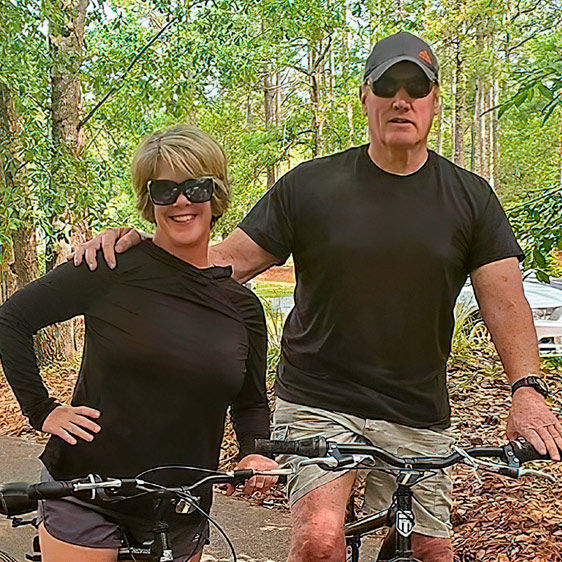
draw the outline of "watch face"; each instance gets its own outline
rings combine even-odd
[[[547,387],[545,382],[540,378],[535,376],[531,376],[527,378],[529,385],[533,387],[538,391],[545,396],[548,395],[548,387]]]
[[[518,380],[514,383],[513,388],[513,392],[518,389],[524,387],[530,387],[532,388],[546,398],[549,396],[549,391],[547,386],[545,382],[541,377],[531,375]]]

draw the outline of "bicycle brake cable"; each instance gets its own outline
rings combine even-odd
[[[503,464],[486,461],[472,457],[463,449],[455,447],[455,451],[462,456],[466,464],[473,469],[473,473],[480,484],[482,481],[477,471],[479,469],[487,470],[505,476],[516,478],[527,475],[541,476],[556,482],[556,478],[552,475],[539,470],[521,467],[514,467]]]
[[[182,499],[207,519],[217,530],[224,538],[230,550],[232,556],[233,562],[237,562],[237,559],[234,547],[231,541],[226,533],[218,523],[204,510],[200,507],[189,492],[180,492],[174,489],[173,493]],[[171,491],[167,487],[150,482],[145,483],[165,491]]]

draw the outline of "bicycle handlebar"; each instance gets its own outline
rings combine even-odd
[[[461,461],[465,458],[462,453],[456,452],[446,456],[404,457],[398,457],[376,446],[365,444],[340,444],[328,441],[320,436],[296,441],[281,441],[260,439],[256,440],[256,452],[272,454],[288,454],[309,457],[339,457],[347,455],[367,455],[380,460],[396,468],[419,470],[429,470],[446,468]],[[549,455],[540,455],[529,442],[513,441],[501,447],[474,447],[462,450],[469,456],[475,458],[498,458],[512,466],[525,463],[534,460],[549,459]]]
[[[178,493],[188,493],[201,486],[227,482],[234,484],[240,483],[254,476],[255,470],[247,469],[208,475],[193,484],[176,488],[159,486],[140,479],[128,479],[102,478],[92,475],[87,478],[63,481],[42,482],[31,484],[24,482],[17,482],[0,485],[0,514],[10,516],[25,514],[35,510],[37,505],[37,500],[56,499],[71,496],[79,496],[87,492],[96,492],[105,491],[111,494],[126,497],[137,495],[141,490],[174,495]]]

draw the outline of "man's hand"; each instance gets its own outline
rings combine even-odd
[[[119,228],[112,228],[104,230],[97,235],[91,240],[83,244],[72,254],[68,258],[73,260],[75,266],[80,265],[84,260],[92,271],[97,268],[97,260],[96,255],[98,250],[102,249],[105,260],[108,266],[112,269],[116,267],[116,260],[115,253],[122,253],[139,243],[142,239],[141,235],[135,230],[129,227],[123,227]]]
[[[515,440],[520,437],[532,444],[541,455],[549,454],[552,460],[560,461],[560,449],[562,449],[562,426],[557,418],[547,405],[543,397],[532,388],[523,387],[517,390],[513,396],[512,405],[508,418],[506,434],[509,440]]]
[[[278,469],[278,464],[273,460],[257,454],[250,454],[245,457],[239,462],[235,468],[237,470],[253,469],[262,471]],[[277,476],[269,476],[257,475],[245,482],[243,490],[244,494],[251,495],[254,491],[264,492],[277,482]],[[232,495],[235,487],[229,484],[227,487],[227,495]]]
[[[50,413],[44,421],[42,427],[42,431],[59,437],[71,445],[75,445],[77,441],[76,437],[88,442],[93,441],[94,435],[100,431],[101,427],[89,418],[97,419],[101,414],[99,411],[89,407],[83,406],[74,407],[70,406],[58,406]]]

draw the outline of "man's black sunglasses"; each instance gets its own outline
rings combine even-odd
[[[416,99],[423,98],[429,95],[436,83],[425,76],[418,76],[410,78],[401,78],[397,79],[384,75],[374,81],[368,79],[367,83],[376,96],[384,98],[393,98],[399,90],[404,88],[410,97]]]
[[[175,203],[182,192],[188,200],[193,203],[203,203],[211,200],[215,182],[213,178],[209,177],[201,178],[189,179],[181,183],[177,183],[170,180],[149,180],[147,186],[152,202],[156,205],[170,205]]]

